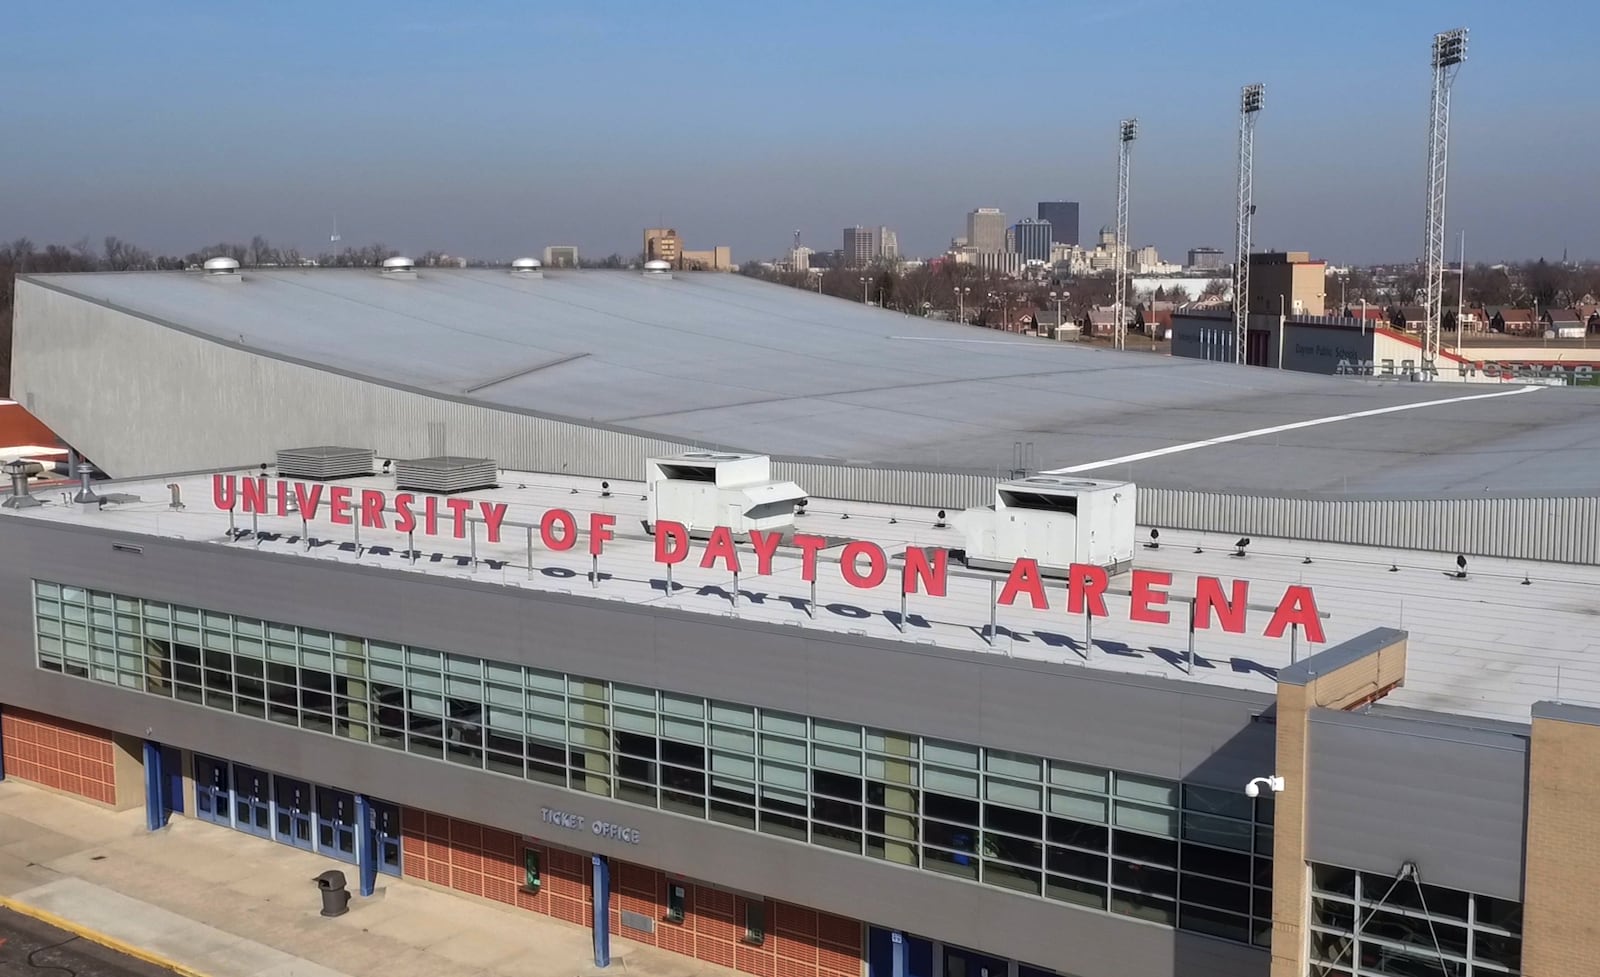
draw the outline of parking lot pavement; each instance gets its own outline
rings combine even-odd
[[[173,977],[171,972],[90,942],[31,918],[0,907],[0,977]]]

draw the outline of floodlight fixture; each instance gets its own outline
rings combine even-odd
[[[1263,105],[1264,89],[1264,84],[1253,84],[1244,87],[1241,92],[1241,111],[1248,114],[1252,114],[1261,111]]]
[[[1432,66],[1436,69],[1452,67],[1460,64],[1466,60],[1468,29],[1461,28],[1435,34],[1432,50]]]
[[[1125,143],[1133,141],[1137,138],[1138,132],[1138,120],[1136,118],[1124,120],[1120,123],[1120,140]]]

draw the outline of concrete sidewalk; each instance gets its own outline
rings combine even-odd
[[[193,977],[558,977],[623,973],[645,977],[733,977],[736,972],[612,936],[612,966],[603,972],[594,966],[589,929],[383,876],[374,898],[353,897],[349,914],[323,919],[313,875],[338,867],[354,882],[354,867],[225,828],[176,816],[162,832],[145,831],[142,809],[117,813],[14,781],[0,782],[0,902],[104,945]]]

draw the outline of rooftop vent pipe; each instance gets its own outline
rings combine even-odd
[[[203,263],[204,280],[221,284],[236,283],[241,280],[239,262],[231,257],[218,256],[208,259]]]
[[[408,257],[396,256],[383,260],[379,273],[386,278],[402,280],[416,279],[415,262]]]
[[[542,265],[539,260],[529,257],[514,259],[511,266],[511,276],[522,278],[542,278]]]
[[[91,504],[101,502],[101,497],[93,492],[91,485],[91,481],[95,468],[87,462],[80,462],[78,469],[80,484],[79,492],[74,496],[73,501],[82,504]]]
[[[42,502],[29,493],[28,482],[29,478],[43,471],[43,466],[36,462],[21,460],[15,460],[4,463],[0,470],[12,478],[12,494],[0,503],[0,507],[16,509],[40,506]]]

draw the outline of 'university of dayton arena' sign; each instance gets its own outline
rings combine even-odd
[[[1383,359],[1375,361],[1356,358],[1352,355],[1339,359],[1335,371],[1337,375],[1404,377],[1423,371],[1434,376],[1466,378],[1480,375],[1509,380],[1552,380],[1574,384],[1588,384],[1594,382],[1595,373],[1593,364],[1583,363],[1543,362],[1447,361],[1441,366],[1428,367],[1423,361]]]
[[[479,500],[345,486],[219,474],[213,476],[213,502],[219,510],[314,520],[325,510],[330,524],[435,537],[467,538],[469,522],[482,521],[488,543],[500,543],[508,506],[503,503]],[[699,554],[698,567],[739,574],[752,572],[745,562],[752,559],[756,576],[771,576],[782,534],[750,530],[748,552],[741,553],[730,527],[713,527]],[[1245,633],[1250,581],[1198,576],[1193,603],[1195,629]],[[1278,639],[1296,624],[1314,644],[1325,640],[1312,587],[1291,584],[1283,590],[1261,635]],[[899,592],[941,598],[947,595],[948,552],[941,548],[907,546],[903,549]],[[841,579],[854,588],[873,591],[887,583],[891,568],[890,556],[877,542],[854,540],[842,544],[838,566]],[[1136,569],[1131,571],[1128,620],[1156,624],[1172,623],[1168,600],[1174,575],[1165,571]],[[1109,574],[1096,565],[1074,564],[1067,571],[1065,613],[1076,616],[1107,617]],[[1025,599],[1036,611],[1051,609],[1037,561],[1024,557],[1013,564],[998,594],[998,604],[1011,606]],[[535,530],[544,548],[557,552],[575,549],[580,537],[580,517],[565,509],[545,509]],[[654,562],[668,567],[691,559],[691,537],[687,526],[663,519],[654,526]],[[822,536],[794,532],[788,542],[800,552],[802,581],[816,582],[820,553],[834,545]],[[587,521],[588,554],[598,558],[614,535],[615,515],[589,512]]]

